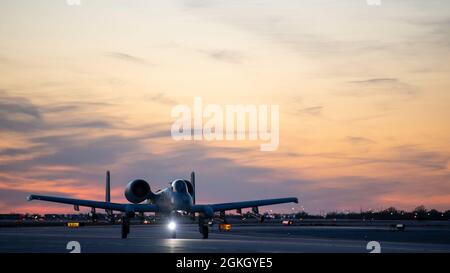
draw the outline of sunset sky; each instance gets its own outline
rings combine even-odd
[[[1,0],[0,5],[0,213],[19,212],[72,212],[72,206],[25,201],[29,193],[104,200],[105,170],[112,172],[112,201],[126,202],[122,192],[126,183],[134,178],[145,178],[155,191],[176,178],[188,178],[191,170],[197,171],[198,203],[235,201],[290,196],[297,196],[306,212],[387,208],[391,206],[408,210],[422,204],[429,208],[450,209],[450,1],[382,0],[381,6],[368,6],[365,0],[270,1],[266,0],[197,0],[157,1],[81,0],[80,6],[71,6],[64,0]],[[192,105],[195,96],[202,97],[204,104],[278,104],[280,108],[280,140],[278,151],[260,152],[260,141],[175,141],[169,136],[172,123],[171,109],[178,104]],[[293,205],[277,205],[273,210],[288,211]]]

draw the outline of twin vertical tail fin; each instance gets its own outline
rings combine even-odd
[[[110,188],[110,172],[109,169],[106,173],[106,179],[105,196],[105,202],[109,202],[111,201]],[[105,210],[107,214],[107,215],[111,216],[113,214],[112,210],[105,209],[107,210]]]
[[[193,189],[193,193],[192,196],[193,200],[193,204],[196,204],[196,192],[195,177],[195,172],[191,172],[191,181]]]
[[[191,172],[191,177],[190,181],[192,185],[193,189],[192,197],[194,206],[196,203],[196,193],[195,176],[195,172]],[[194,222],[195,220],[195,212],[193,212],[192,214],[191,212],[191,217]]]
[[[106,202],[110,202],[111,201],[110,192],[110,171],[107,171],[106,174],[106,183],[105,196],[105,200]]]

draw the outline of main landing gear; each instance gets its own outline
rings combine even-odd
[[[208,221],[204,218],[200,217],[199,220],[198,224],[199,226],[199,232],[203,235],[203,239],[207,239],[209,234],[209,226]]]
[[[125,216],[122,216],[121,219],[121,233],[122,239],[126,239],[130,231],[130,221],[129,217]]]

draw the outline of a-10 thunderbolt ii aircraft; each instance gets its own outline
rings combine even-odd
[[[110,202],[110,174],[108,170],[106,181],[106,187],[105,202],[99,201],[75,199],[59,197],[36,195],[31,195],[27,197],[28,201],[37,200],[68,204],[74,205],[74,209],[78,211],[80,206],[91,207],[94,215],[96,208],[103,209],[111,216],[113,211],[118,211],[122,212],[121,220],[122,226],[122,238],[126,238],[130,230],[130,219],[138,214],[142,215],[147,212],[154,212],[169,219],[169,228],[174,239],[176,236],[176,223],[174,220],[180,212],[187,213],[193,216],[198,215],[198,220],[199,230],[205,239],[208,238],[209,228],[209,221],[214,218],[215,212],[219,212],[223,218],[226,210],[236,210],[240,212],[242,208],[252,208],[254,213],[258,216],[258,207],[262,206],[294,202],[298,204],[298,199],[294,197],[225,203],[211,204],[196,204],[195,199],[195,175],[193,171],[191,174],[191,180],[177,179],[170,183],[170,186],[152,193],[150,186],[144,179],[136,179],[129,182],[126,187],[124,192],[126,199],[131,203],[127,204],[116,203]]]

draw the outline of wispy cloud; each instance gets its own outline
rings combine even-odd
[[[219,61],[231,63],[238,64],[242,63],[244,59],[244,55],[242,52],[234,50],[229,50],[224,49],[220,50],[200,50],[198,51],[213,59]]]
[[[124,61],[131,62],[139,64],[149,64],[148,61],[142,58],[131,55],[126,53],[120,52],[107,52],[106,55],[113,58]]]
[[[159,103],[167,105],[173,105],[173,106],[177,104],[177,101],[174,100],[166,96],[166,94],[162,93],[158,93],[156,94],[149,97],[148,96],[148,100]]]
[[[42,114],[43,113],[63,113],[83,111],[100,107],[112,106],[112,104],[108,102],[88,101],[75,101],[70,101],[60,102],[44,104],[39,107]]]
[[[11,96],[4,92],[0,94],[0,131],[31,132],[41,131],[60,130],[64,128],[95,128],[99,129],[112,128],[115,126],[112,121],[105,118],[90,118],[86,117],[82,119],[73,117],[69,115],[64,118],[50,119],[48,115],[57,115],[66,112],[80,112],[85,109],[87,104],[81,103],[58,105],[38,105],[31,102],[28,98],[17,96]],[[96,104],[97,108],[101,104]]]
[[[422,29],[426,29],[428,31],[424,34],[422,34],[422,42],[429,42],[435,44],[433,45],[438,45],[448,47],[450,44],[450,17],[446,16],[437,16],[433,17],[429,16],[425,16],[408,18],[403,19],[403,21],[410,24]]]
[[[41,114],[39,108],[34,105],[31,101],[26,98],[17,96],[12,96],[3,91],[4,92],[0,92],[0,131],[23,131],[30,130],[38,128],[41,124],[42,120]]]
[[[373,140],[368,138],[363,137],[351,136],[347,136],[345,140],[351,144],[354,145],[365,145],[377,143]]]
[[[38,109],[27,99],[23,97],[16,96],[12,96],[0,91],[0,114],[3,116],[14,114],[21,114],[29,116],[36,119],[40,118],[40,113]]]
[[[367,85],[382,84],[393,84],[398,82],[398,79],[392,78],[372,78],[374,79],[370,79],[358,81],[350,81],[350,83]]]
[[[380,95],[395,96],[400,96],[410,98],[416,95],[419,91],[417,87],[410,84],[404,82],[396,78],[370,78],[370,79],[350,81],[348,83],[358,88],[357,89],[353,89],[342,92],[346,95],[359,96],[375,96]]]
[[[302,108],[298,110],[298,113],[303,115],[320,116],[322,115],[323,106],[312,106],[310,107]]]

